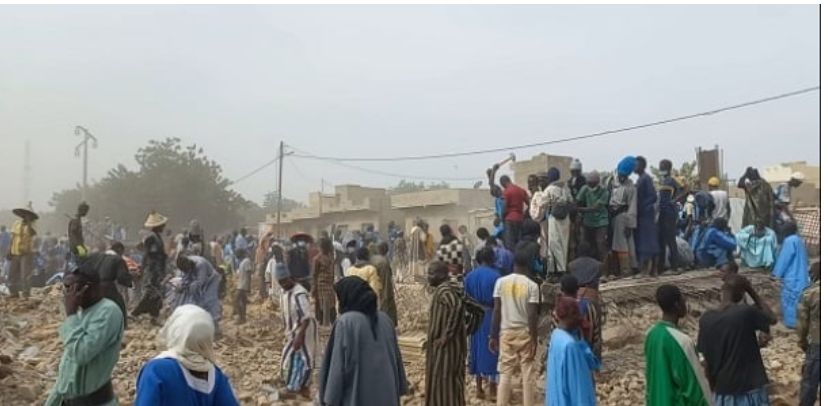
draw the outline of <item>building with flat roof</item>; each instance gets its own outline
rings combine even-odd
[[[479,224],[477,211],[492,209],[494,202],[487,189],[438,189],[414,192],[395,194],[391,195],[391,208],[402,215],[402,223],[397,224],[404,224],[405,230],[410,230],[417,219],[424,219],[430,226],[429,230],[435,237],[439,236],[438,227],[443,224],[449,224],[455,231],[462,225],[466,226],[472,233],[475,225]]]
[[[282,231],[277,234],[281,237],[287,237],[298,232],[304,232],[313,235],[318,235],[323,231],[333,232],[338,229],[343,233],[356,230],[365,231],[370,225],[377,231],[383,231],[390,221],[401,222],[401,215],[392,211],[390,205],[390,197],[384,188],[371,188],[355,185],[340,185],[335,187],[334,194],[313,193],[309,195],[309,204],[305,207],[283,212],[281,222]],[[270,225],[276,225],[276,214],[271,214],[266,217],[265,224]]]
[[[573,161],[573,157],[550,155],[543,153],[533,157],[528,160],[519,161],[512,163],[511,167],[514,174],[513,182],[527,189],[527,182],[529,175],[540,173],[546,173],[550,167],[557,167],[561,172],[562,179],[569,179],[569,169]]]

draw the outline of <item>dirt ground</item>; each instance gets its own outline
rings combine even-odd
[[[43,403],[55,379],[62,349],[56,331],[64,317],[59,289],[38,289],[30,300],[24,301],[0,297],[0,406],[26,406]],[[609,283],[601,289],[607,291],[605,300],[607,315],[604,331],[605,349],[603,369],[598,376],[599,405],[643,406],[644,380],[643,339],[647,329],[660,315],[657,307],[645,297],[640,297],[645,290],[627,281]],[[228,316],[221,324],[226,336],[217,343],[218,364],[229,376],[242,405],[310,405],[309,400],[278,400],[278,388],[282,387],[278,377],[279,354],[283,343],[279,313],[275,305],[265,303],[250,305],[247,325],[235,326]],[[773,332],[774,337],[769,347],[762,350],[766,367],[772,380],[771,391],[773,405],[797,405],[802,353],[797,347],[794,333],[778,325]],[[131,406],[134,397],[136,378],[142,364],[159,353],[162,349],[156,337],[158,330],[143,319],[126,330],[121,357],[114,373],[113,381],[121,405]],[[397,296],[400,319],[399,333],[402,341],[415,342],[424,332],[427,325],[428,295],[417,285],[399,285]],[[423,405],[424,379],[424,356],[416,351],[412,353],[404,351],[406,372],[411,385],[411,394],[402,398],[405,405]],[[681,327],[692,335],[696,333],[698,316],[706,309],[715,305],[716,290],[698,282],[697,291],[688,302],[692,312]],[[493,401],[475,399],[471,379],[467,379],[467,405],[494,405]],[[543,405],[543,373],[538,371],[536,404]],[[766,282],[765,294],[776,304],[773,282]],[[328,330],[320,331],[320,348],[324,348]],[[513,404],[519,404],[519,385],[515,385]],[[650,282],[654,287],[670,278],[662,278],[658,283]],[[707,278],[708,286],[719,283]],[[230,315],[230,306],[225,305],[225,314]]]

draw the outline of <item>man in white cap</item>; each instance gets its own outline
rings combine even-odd
[[[143,279],[142,283],[144,295],[132,313],[133,318],[146,313],[150,315],[152,324],[159,324],[158,319],[163,302],[162,284],[166,271],[167,253],[162,239],[162,235],[168,220],[165,216],[153,211],[149,215],[144,226],[151,231],[143,241],[144,253],[142,268],[143,272]]]
[[[40,217],[33,210],[31,203],[27,207],[14,209],[12,213],[21,218],[12,225],[12,235],[11,244],[8,257],[10,265],[9,274],[9,289],[12,297],[17,298],[22,291],[23,298],[28,298],[30,293],[30,278],[34,264],[34,240],[37,233],[33,226],[34,222]]]
[[[802,185],[805,178],[802,172],[797,171],[792,174],[790,180],[777,186],[775,197],[776,203],[775,218],[777,225],[784,222],[791,221],[795,221],[789,207],[791,202],[791,188],[796,188]]]

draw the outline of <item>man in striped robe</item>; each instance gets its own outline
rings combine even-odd
[[[448,264],[441,262],[434,262],[428,268],[428,283],[436,289],[431,301],[426,363],[426,395],[425,406],[465,406],[465,371],[467,351],[467,340],[464,327],[464,307],[458,287],[450,282]]]

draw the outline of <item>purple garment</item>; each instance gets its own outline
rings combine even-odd
[[[660,251],[658,232],[658,227],[655,219],[656,215],[656,206],[658,199],[652,177],[646,173],[640,174],[636,184],[637,192],[637,226],[635,233],[636,258],[639,263],[653,258],[659,255]]]

